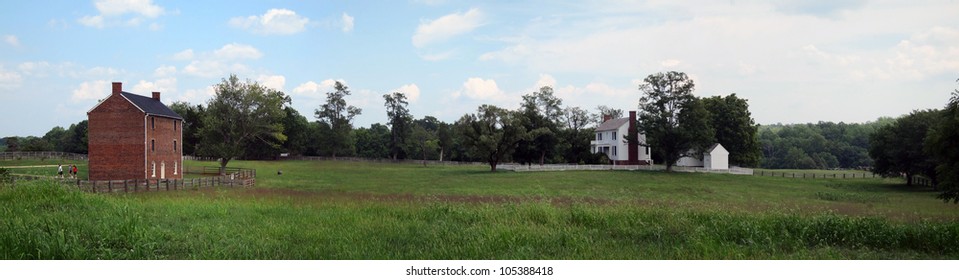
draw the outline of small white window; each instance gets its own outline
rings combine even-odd
[[[174,167],[173,171],[174,173],[172,174],[177,175],[178,173],[178,162],[174,162]]]
[[[597,137],[596,139],[601,141],[602,139],[602,133],[600,132],[601,133],[597,133]]]
[[[156,177],[156,166],[155,162],[151,162],[151,177]]]
[[[613,146],[612,149],[612,155],[615,156],[617,155],[617,146]]]
[[[611,140],[616,140],[617,138],[617,133],[618,132],[614,131],[612,132],[611,133]]]

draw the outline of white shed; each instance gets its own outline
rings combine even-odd
[[[703,163],[704,168],[709,169],[715,169],[724,170],[729,169],[728,159],[729,153],[721,144],[717,143],[708,148],[704,153]]]

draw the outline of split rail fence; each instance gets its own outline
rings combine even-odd
[[[8,183],[14,187],[20,182],[39,180],[50,180],[55,181],[68,188],[76,188],[82,191],[97,193],[120,193],[188,190],[197,190],[212,187],[251,187],[255,185],[256,169],[227,168],[225,175],[219,175],[219,167],[191,167],[184,173],[191,174],[213,175],[195,178],[175,179],[142,179],[120,180],[81,180],[29,175],[10,175]]]
[[[761,170],[754,173],[754,175],[759,176],[805,179],[821,179],[825,178],[834,179],[856,179],[875,178],[880,177],[873,173],[860,172],[846,173],[808,173],[785,171],[779,171]]]
[[[60,152],[51,152],[47,151],[45,152],[0,152],[0,160],[11,160],[34,159],[44,160],[49,159],[61,159],[82,161],[83,160],[87,160],[87,155],[83,154]]]

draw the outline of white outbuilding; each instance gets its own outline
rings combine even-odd
[[[682,157],[676,162],[676,166],[695,167],[702,167],[711,170],[724,170],[729,169],[728,157],[729,153],[721,144],[715,143],[704,151],[701,158],[688,157]]]
[[[703,158],[704,168],[714,170],[724,170],[729,169],[729,163],[728,159],[729,153],[721,144],[717,143],[708,148],[704,153]]]

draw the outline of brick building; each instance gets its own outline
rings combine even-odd
[[[122,91],[122,83],[114,82],[112,86],[112,94],[88,111],[89,180],[165,179],[183,179],[182,151],[182,117],[161,102],[159,92],[153,92],[151,97],[142,96]]]

